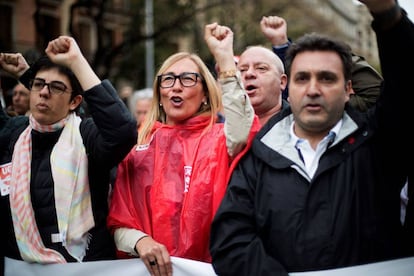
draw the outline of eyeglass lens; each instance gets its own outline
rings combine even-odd
[[[161,87],[164,88],[169,88],[173,86],[174,86],[176,79],[179,79],[182,86],[186,87],[190,87],[196,85],[197,81],[197,79],[201,76],[197,73],[195,73],[185,72],[178,75],[170,74],[159,75],[159,82]]]
[[[51,93],[60,94],[66,92],[67,88],[67,87],[63,82],[57,81],[52,81],[49,83],[48,83],[43,79],[39,78],[35,78],[31,83],[31,89],[34,91],[39,91],[43,89],[46,85]]]

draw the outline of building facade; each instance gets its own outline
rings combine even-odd
[[[336,0],[308,0],[311,7],[314,7],[319,14],[325,18],[336,27],[335,29],[340,31],[339,37],[345,41],[350,45],[354,52],[365,57],[368,61],[376,67],[378,67],[379,60],[377,52],[377,46],[375,33],[371,30],[371,24],[372,18],[367,8],[354,0],[344,0],[340,1]]]
[[[123,40],[123,35],[128,27],[131,19],[129,14],[130,0],[116,0],[106,1],[107,5],[104,10],[100,4],[105,1],[49,0],[0,0],[0,52],[21,52],[30,64],[42,54],[49,41],[61,35],[66,35],[70,34],[75,36],[79,45],[87,59],[91,60],[98,43],[109,46],[116,45]],[[8,92],[15,82],[2,71],[0,74],[3,93],[4,98],[9,102],[9,97]]]
[[[75,37],[83,53],[89,61],[102,61],[102,63],[92,64],[99,76],[103,66],[107,66],[104,61],[104,54],[96,49],[115,47],[123,41],[132,20],[132,7],[144,8],[145,2],[154,0],[109,0],[105,1],[95,0],[84,1],[80,0],[0,0],[0,52],[22,52],[30,64],[43,52],[48,42],[60,35],[71,35]],[[324,18],[328,29],[349,43],[354,52],[363,56],[372,64],[376,66],[378,62],[376,40],[370,26],[371,17],[365,6],[357,5],[354,0],[311,0],[284,2],[296,9],[305,9],[305,15],[311,11],[318,14],[317,18]],[[200,40],[204,25],[214,18],[220,18],[212,14],[201,12],[194,17],[193,22],[199,30],[195,32],[187,32],[169,37],[169,42],[175,42],[176,51],[198,51],[197,46],[204,45]],[[235,23],[256,24],[259,22],[249,22],[249,16],[238,16],[244,13],[248,15],[250,10],[254,10],[257,4],[256,0],[235,0],[233,4],[238,7],[239,15],[230,16]],[[1,85],[5,95],[14,84],[14,80],[0,71]],[[261,4],[267,3],[267,7],[277,8],[283,2],[277,3],[271,0],[262,0]],[[191,2],[200,9],[204,6],[208,6],[210,2],[205,0]],[[251,43],[246,40],[236,38],[235,45],[239,48],[243,48],[242,43]],[[310,31],[318,31],[320,27],[309,25]],[[154,5],[165,6],[167,2],[163,3],[154,1]],[[287,19],[288,23],[296,21],[297,17]],[[237,24],[234,26],[236,34],[240,34]],[[224,16],[232,15],[233,11],[228,11]],[[195,33],[201,36],[196,38]]]

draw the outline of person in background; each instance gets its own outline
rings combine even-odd
[[[138,143],[118,167],[107,225],[113,232],[120,257],[140,256],[151,275],[172,275],[171,256],[207,262],[211,261],[208,247],[211,221],[227,187],[228,177],[233,167],[248,148],[259,127],[259,122],[244,90],[233,59],[233,32],[227,27],[215,23],[205,26],[205,39],[209,48],[221,70],[217,81],[199,56],[184,52],[173,54],[163,62],[154,81],[152,106],[139,136]],[[224,109],[225,123],[217,122],[218,113]]]
[[[284,70],[284,66],[279,57],[270,50],[262,46],[250,46],[245,49],[240,56],[237,67],[240,72],[244,87],[254,109],[255,113],[258,117],[262,126],[274,115],[280,111],[283,107],[287,105],[286,101],[282,100],[282,91],[287,87],[287,77]]]
[[[30,93],[29,89],[25,87],[22,83],[19,82],[13,87],[12,92],[13,93],[12,100],[12,105],[10,105],[8,109],[7,107],[7,112],[9,116],[26,115],[28,115],[30,107],[29,101],[30,99]]]
[[[287,105],[287,101],[282,101],[282,93],[287,85],[287,77],[284,71],[284,66],[279,57],[270,50],[260,45],[256,45],[247,47],[240,56],[234,56],[234,61],[240,74],[244,87],[252,105],[255,113],[258,117],[261,125],[264,125],[268,120],[271,117],[282,109],[282,105]],[[220,72],[220,68],[216,62],[215,67],[215,71],[219,76]]]
[[[290,107],[281,111],[269,120],[256,136],[251,147],[233,172],[225,195],[212,223],[210,245],[213,267],[218,275],[287,275],[291,272],[302,272],[337,268],[387,260],[404,256],[403,247],[405,242],[399,217],[400,211],[400,191],[406,180],[411,165],[407,162],[397,162],[411,155],[407,148],[411,139],[400,132],[411,125],[410,104],[410,93],[412,85],[409,68],[414,61],[414,26],[395,0],[360,0],[367,5],[374,19],[372,25],[377,37],[381,64],[384,80],[380,95],[373,108],[365,112],[359,112],[348,103],[352,90],[352,52],[348,44],[317,34],[307,34],[290,46],[286,58],[286,69],[289,80],[289,97]]]
[[[153,96],[151,87],[146,89],[140,90],[134,92],[131,97],[131,110],[133,113],[137,122],[138,132],[142,129],[143,123],[151,107],[152,100]]]
[[[38,59],[30,68],[21,54],[0,54],[0,67],[15,77],[30,88],[30,115],[11,117],[0,111],[0,165],[1,169],[0,230],[2,256],[33,263],[43,264],[107,260],[116,258],[114,242],[106,226],[106,219],[108,211],[109,170],[124,158],[137,140],[136,122],[108,80],[101,81],[94,72],[81,52],[73,37],[61,36],[49,42],[45,51],[46,55]],[[87,100],[92,117],[82,120],[76,113],[83,99]]]
[[[374,105],[380,93],[380,90],[383,79],[380,73],[367,62],[364,57],[353,53],[352,58],[353,65],[352,70],[352,89],[349,101],[351,105],[352,105],[362,112],[366,111],[368,108]],[[285,54],[291,42],[288,38],[287,33],[287,24],[284,18],[277,16],[264,16],[260,22],[260,27],[262,32],[269,41],[271,42],[274,53],[279,56],[283,63],[285,62]],[[288,99],[288,89],[286,86],[282,94],[283,99]]]

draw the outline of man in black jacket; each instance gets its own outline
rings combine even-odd
[[[108,207],[109,171],[122,160],[136,142],[137,138],[136,122],[108,80],[101,81],[94,72],[82,54],[75,40],[70,37],[62,36],[49,43],[45,51],[47,56],[40,58],[30,69],[21,54],[0,54],[0,64],[2,68],[17,77],[30,88],[30,117],[19,116],[10,118],[3,112],[0,113],[0,165],[1,169],[0,182],[1,189],[0,204],[0,233],[2,256],[36,263],[55,263],[78,262],[115,259],[115,249],[113,240],[106,227]],[[81,119],[76,113],[83,99],[87,101],[90,118]]]
[[[373,27],[376,32],[384,82],[383,89],[375,107],[365,113],[358,112],[348,103],[352,88],[351,82],[352,62],[351,49],[346,44],[321,35],[309,34],[297,40],[289,49],[286,59],[286,70],[289,77],[289,105],[270,119],[257,135],[251,148],[234,171],[225,196],[213,221],[210,244],[213,265],[217,275],[286,275],[290,272],[296,272],[329,269],[380,261],[404,256],[402,234],[403,230],[400,221],[400,191],[407,178],[407,165],[397,161],[409,156],[409,137],[401,132],[411,124],[410,95],[412,84],[409,68],[414,63],[414,25],[400,8],[395,0],[361,0],[370,10],[374,18]]]

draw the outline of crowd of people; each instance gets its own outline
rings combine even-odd
[[[30,93],[29,89],[25,87],[22,83],[18,82],[12,89],[12,104],[6,107],[7,114],[10,116],[24,115],[28,115],[29,109],[29,99]]]
[[[98,78],[72,37],[61,36],[49,42],[44,55],[30,66],[21,54],[0,54],[0,67],[18,80],[12,109],[0,109],[0,223],[0,257],[45,264],[140,258],[151,275],[173,275],[171,256],[211,263],[217,275],[285,275],[295,272],[330,269],[414,256],[412,185],[411,165],[405,161],[409,156],[409,137],[400,132],[410,124],[409,101],[410,79],[408,67],[414,62],[414,26],[396,0],[360,0],[374,16],[372,26],[377,36],[381,68],[381,74],[353,51],[346,42],[316,33],[305,34],[294,42],[287,37],[287,22],[279,16],[264,16],[259,24],[263,34],[272,44],[271,49],[258,45],[248,46],[235,61],[233,32],[229,27],[213,23],[206,25],[204,31],[205,42],[216,62],[217,79],[197,54],[182,52],[171,54],[160,66],[153,83],[152,93],[133,102],[136,114],[125,103],[109,81]],[[87,103],[87,117],[80,109]]]

